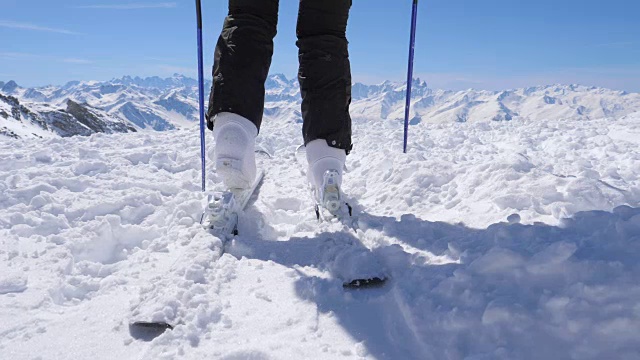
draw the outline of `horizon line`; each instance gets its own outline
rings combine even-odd
[[[453,91],[453,92],[473,90],[476,91],[483,91],[496,92],[535,88],[546,88],[556,86],[575,86],[584,87],[592,89],[604,89],[629,93],[640,93],[640,92],[629,91],[594,85],[587,85],[579,83],[554,83],[540,84],[521,87],[512,87],[499,90],[493,90],[469,87],[469,88],[458,90],[439,88],[433,88],[429,87],[429,82],[416,76],[413,80],[413,86],[415,87],[417,82],[425,83],[427,88],[433,90]],[[142,77],[138,75],[124,75],[120,77],[115,77],[108,80],[70,80],[63,84],[50,84],[44,85],[23,87],[19,85],[17,81],[10,79],[4,83],[5,85],[12,82],[22,89],[34,89],[52,86],[64,86],[70,83],[89,83],[93,82],[102,83],[107,83],[128,78],[134,80],[138,79],[144,81],[150,79],[157,78],[163,80],[167,80],[180,77],[198,82],[198,79],[179,73],[175,73],[169,77],[164,77],[157,75]],[[378,83],[373,83],[353,82],[352,85],[379,86],[387,84],[401,86],[406,86],[406,81],[399,81],[385,80]],[[268,75],[267,79],[274,77],[282,77],[288,82],[296,81],[295,77],[289,78],[284,73],[274,73]],[[212,81],[208,79],[205,79],[205,83]]]

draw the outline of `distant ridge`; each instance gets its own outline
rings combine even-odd
[[[88,135],[97,132],[119,132],[153,130],[164,131],[192,125],[197,121],[197,80],[178,74],[168,78],[123,76],[106,82],[90,81],[72,81],[60,86],[22,88],[14,81],[0,82],[0,133],[11,137],[58,136]],[[426,81],[416,79],[413,84],[411,116],[411,125],[418,125],[422,122],[468,122],[554,119],[583,120],[599,118],[617,118],[640,110],[640,94],[582,85],[549,85],[499,91],[473,90],[454,91],[430,89]],[[379,119],[396,121],[404,119],[405,83],[386,81],[376,85],[353,84],[351,114],[354,120],[365,121]],[[281,74],[272,74],[266,80],[265,117],[285,117],[294,122],[301,122],[299,109],[300,95],[297,79],[289,79]],[[104,125],[87,127],[86,120],[67,112],[69,101],[87,110],[75,113],[90,113]],[[205,86],[207,92],[211,85],[208,80]]]

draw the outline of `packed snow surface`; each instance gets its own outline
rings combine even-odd
[[[5,359],[562,359],[640,359],[640,149],[640,112],[616,119],[584,120],[528,120],[464,123],[419,123],[411,128],[408,154],[402,154],[402,125],[377,118],[354,121],[354,151],[348,158],[343,187],[354,207],[359,229],[355,231],[336,222],[317,224],[305,180],[294,156],[301,130],[294,118],[267,117],[257,143],[274,156],[261,162],[268,174],[240,221],[239,236],[223,248],[221,240],[203,230],[198,223],[206,196],[200,192],[198,129],[46,139],[0,139],[0,358]],[[385,287],[363,290],[343,290],[342,280],[373,264],[390,277]],[[128,324],[138,316],[175,323],[175,328],[155,337],[133,333]],[[209,168],[208,186],[220,186],[220,178]]]

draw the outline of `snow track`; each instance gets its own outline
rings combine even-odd
[[[640,245],[640,154],[634,134],[640,133],[640,113],[616,120],[562,121],[524,121],[458,124],[419,124],[411,128],[409,154],[401,154],[401,129],[380,120],[354,122],[355,150],[348,160],[344,188],[353,199],[360,229],[356,232],[336,223],[317,224],[306,185],[293,157],[301,127],[286,119],[265,119],[258,144],[274,155],[259,193],[239,220],[240,235],[222,251],[222,243],[197,224],[205,197],[199,191],[199,142],[195,129],[158,133],[100,135],[62,139],[24,140],[0,139],[0,354],[8,359],[348,359],[591,359],[640,357],[639,268]],[[344,291],[341,279],[377,261],[391,277],[385,287],[363,291]],[[131,337],[128,321],[140,315],[177,321],[174,329],[154,338]],[[220,183],[215,173],[209,170],[210,187]]]

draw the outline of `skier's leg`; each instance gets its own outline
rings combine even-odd
[[[317,200],[329,210],[335,211],[341,200],[340,190],[345,159],[352,147],[351,138],[351,121],[349,113],[349,105],[351,101],[351,80],[346,29],[351,0],[301,0],[297,26],[297,32],[300,64],[298,76],[301,88],[303,125],[303,135],[306,147],[309,167],[307,174],[311,185],[315,188]]]
[[[273,39],[276,34],[278,4],[278,0],[229,0],[229,13],[225,20],[215,51],[213,71],[213,81],[207,114],[207,126],[214,130],[216,166],[217,172],[221,175],[226,186],[233,188],[245,188],[251,185],[256,175],[255,154],[255,139],[261,124],[264,106],[264,85],[270,66],[273,49]]]
[[[225,21],[215,49],[213,72],[213,81],[207,114],[208,125],[211,130],[215,121],[215,115],[221,112],[230,112],[235,113],[251,121],[259,129],[261,124],[264,106],[264,84],[268,74],[273,52],[273,38],[275,37],[278,17],[278,0],[229,0],[229,13]]]
[[[351,138],[351,120],[349,114],[349,107],[351,100],[351,79],[346,30],[351,0],[301,0],[297,25],[297,32],[300,64],[298,78],[300,83],[302,99],[303,135],[305,144],[317,139],[324,139],[332,147],[343,149],[348,154],[352,147]]]

